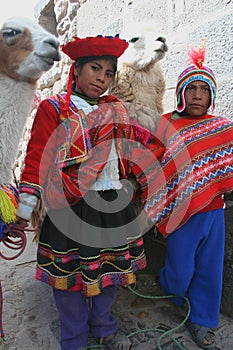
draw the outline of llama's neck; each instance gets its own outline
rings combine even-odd
[[[11,78],[4,76],[0,74],[0,150],[0,184],[11,180],[12,169],[18,152],[18,148],[23,132],[26,121],[30,113],[34,94],[36,88],[36,84],[30,84],[26,82],[16,81]]]

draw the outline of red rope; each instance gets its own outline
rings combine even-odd
[[[11,225],[7,225],[4,231],[3,232],[3,236],[2,243],[8,248],[14,250],[19,250],[19,252],[14,255],[10,257],[5,255],[0,251],[0,257],[4,259],[5,260],[11,260],[15,259],[22,254],[25,249],[27,241],[26,235],[24,231],[25,227],[24,225],[12,224],[15,226],[11,227]]]

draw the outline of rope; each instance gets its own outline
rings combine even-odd
[[[12,231],[12,229],[10,225],[5,225],[5,227],[3,232],[3,236],[2,243],[8,248],[14,250],[18,250],[19,252],[12,256],[8,256],[4,255],[0,250],[0,257],[4,259],[5,260],[13,260],[20,256],[23,252],[25,249],[27,241],[26,235],[24,231],[25,227],[26,226],[14,224],[14,231]]]
[[[174,295],[154,296],[152,296],[144,295],[138,292],[134,289],[128,285],[128,289],[136,295],[143,298],[152,299],[165,299],[176,298],[180,298],[184,299],[188,306],[188,309],[185,317],[181,323],[177,326],[169,329],[167,330],[163,330],[159,328],[145,329],[143,329],[139,331],[134,332],[128,335],[128,337],[134,336],[135,334],[149,332],[153,331],[154,332],[159,332],[163,334],[158,338],[157,345],[159,350],[164,350],[161,346],[161,342],[162,340],[165,336],[169,336],[172,340],[177,345],[179,349],[183,350],[187,350],[170,334],[173,332],[177,330],[183,326],[188,319],[190,314],[191,309],[190,304],[188,298],[180,296]]]
[[[188,306],[187,312],[185,317],[181,323],[178,326],[171,328],[165,330],[161,328],[152,328],[142,329],[138,331],[133,332],[127,335],[128,338],[132,337],[140,333],[153,332],[163,333],[158,337],[157,344],[159,350],[163,350],[161,343],[162,339],[167,336],[177,345],[179,349],[183,350],[187,350],[179,342],[179,341],[172,336],[171,333],[177,330],[183,326],[188,319],[190,314],[191,309],[190,304],[188,298],[175,295],[153,296],[145,295],[138,292],[134,289],[132,287],[128,286],[129,291],[140,297],[148,299],[165,299],[176,298],[180,298],[184,299]],[[87,346],[87,349],[103,349],[103,345],[89,345],[91,346]]]

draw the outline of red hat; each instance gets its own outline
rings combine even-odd
[[[110,36],[103,36],[99,35],[95,37],[89,37],[83,38],[73,37],[74,40],[65,44],[61,46],[62,51],[67,55],[74,61],[82,57],[94,56],[98,57],[108,55],[113,56],[117,58],[121,56],[128,46],[129,44],[124,40],[119,38],[118,35],[114,37]]]

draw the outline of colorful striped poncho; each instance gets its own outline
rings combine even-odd
[[[155,135],[154,140],[150,145],[150,154],[148,158],[148,150],[144,151],[147,157],[143,157],[143,152],[139,156],[138,149],[132,159],[138,164],[134,167],[135,175],[141,184],[143,191],[142,200],[145,205],[145,210],[154,224],[165,237],[181,226],[194,214],[204,210],[219,195],[229,192],[233,190],[233,122],[226,118],[210,115],[206,115],[199,118],[185,117],[181,116],[176,113],[168,113],[162,117]]]

